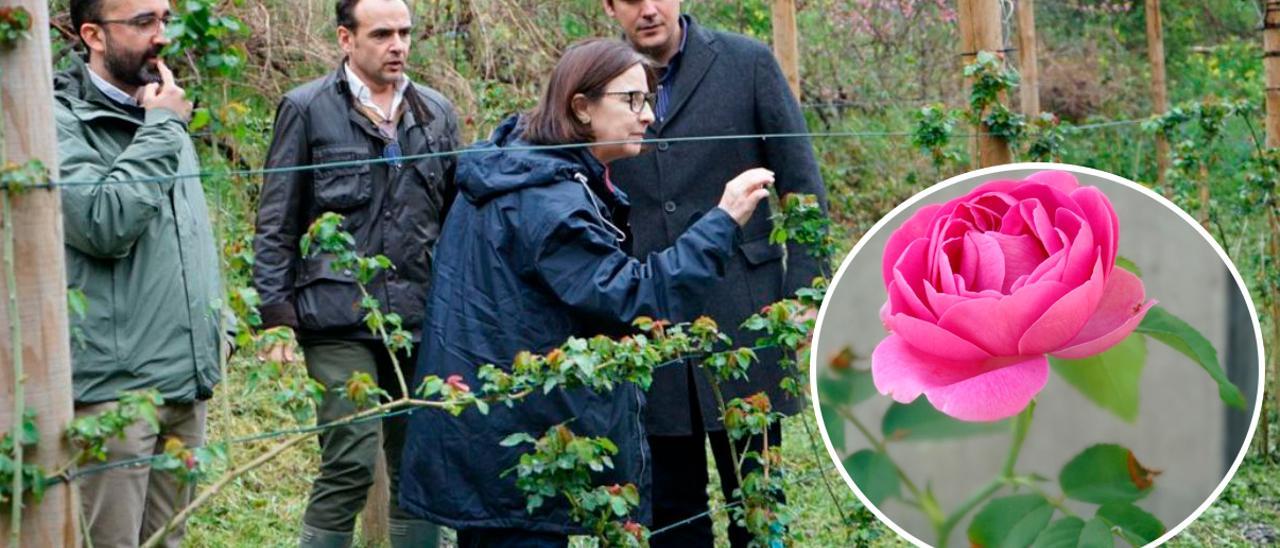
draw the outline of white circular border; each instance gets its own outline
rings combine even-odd
[[[1244,441],[1230,469],[1208,498],[1184,520],[1147,546],[1157,546],[1173,538],[1200,516],[1219,496],[1236,473],[1250,446],[1261,411],[1265,384],[1265,352],[1259,319],[1251,294],[1231,259],[1207,231],[1187,213],[1167,199],[1150,189],[1120,176],[1103,171],[1078,165],[1040,162],[1024,162],[989,167],[954,176],[917,193],[896,207],[878,221],[864,234],[845,258],[831,281],[829,291],[834,291],[836,284],[855,257],[873,236],[891,220],[916,203],[938,191],[984,175],[1028,169],[1064,171],[1101,178],[1136,190],[1167,208],[1194,228],[1219,256],[1229,270],[1246,304],[1253,326],[1258,358],[1258,380],[1253,413]],[[813,404],[813,412],[827,450],[843,480],[853,491],[861,503],[881,521],[905,539],[918,546],[931,546],[912,535],[888,518],[879,508],[872,504],[854,482],[844,467],[840,456],[831,442],[819,406],[818,377],[820,373],[817,351],[823,322],[830,300],[822,302],[816,321],[810,359],[810,393]]]

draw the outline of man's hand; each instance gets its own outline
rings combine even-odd
[[[192,103],[186,100],[184,90],[175,83],[172,71],[167,66],[163,60],[157,60],[157,68],[161,76],[162,82],[158,84],[152,83],[140,88],[137,94],[137,100],[144,109],[164,108],[174,112],[184,121],[189,121],[192,110]]]
[[[260,361],[284,363],[292,363],[296,361],[295,352],[295,345],[291,342],[277,342],[270,345],[261,352],[257,356]]]

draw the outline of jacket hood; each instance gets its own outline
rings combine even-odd
[[[524,120],[518,115],[513,115],[502,122],[494,131],[488,140],[476,143],[459,157],[456,180],[459,191],[469,202],[478,205],[499,196],[519,189],[540,186],[584,176],[591,182],[602,181],[605,168],[585,147],[575,147],[555,149],[527,149],[532,145],[521,137],[524,129]]]

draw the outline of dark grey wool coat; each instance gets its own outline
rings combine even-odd
[[[764,167],[775,172],[778,193],[815,193],[826,210],[825,190],[808,137],[670,142],[656,144],[654,152],[611,164],[611,179],[631,197],[634,252],[638,257],[671,246],[690,224],[717,205],[726,183],[747,168]],[[665,118],[649,127],[648,138],[791,133],[808,131],[799,106],[767,45],[742,36],[705,29],[688,17],[687,36]],[[771,208],[763,201],[744,230],[742,243],[729,262],[725,280],[706,297],[706,311],[738,345],[753,346],[757,334],[736,329],[751,314],[809,284],[819,272],[818,263],[800,247],[790,247],[787,269],[782,265],[783,249],[768,242]],[[649,395],[647,422],[650,435],[689,435],[692,431],[688,366],[659,369]],[[800,407],[777,387],[784,374],[777,366],[778,351],[760,351],[761,363],[754,365],[748,381],[729,384],[725,398],[747,396],[766,389],[777,410],[790,414]],[[715,401],[701,371],[694,371],[702,421],[706,430],[723,430]]]

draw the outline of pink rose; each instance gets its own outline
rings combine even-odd
[[[907,404],[923,393],[934,407],[952,417],[970,421],[992,421],[1018,414],[1043,387],[1048,378],[1048,355],[1071,360],[1099,354],[1124,339],[1136,328],[1155,301],[1145,301],[1144,286],[1136,275],[1115,266],[1119,236],[1118,219],[1107,197],[1095,187],[1082,186],[1067,172],[1045,171],[1021,181],[992,181],[946,204],[925,206],[889,237],[885,247],[882,271],[889,298],[879,313],[889,335],[873,350],[872,371],[877,390]]]

